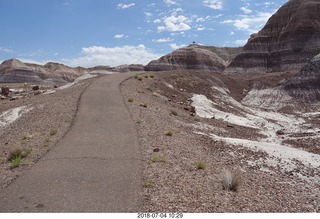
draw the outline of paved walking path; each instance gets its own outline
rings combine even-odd
[[[28,171],[0,194],[0,212],[136,212],[141,211],[142,201],[142,185],[139,146],[135,127],[120,92],[119,85],[123,80],[129,77],[133,73],[104,76],[93,82],[82,95],[77,115],[71,128],[64,138],[56,145]]]

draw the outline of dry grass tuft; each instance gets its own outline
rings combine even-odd
[[[149,160],[153,163],[158,162],[166,162],[167,161],[167,157],[163,156],[154,156]]]
[[[240,182],[241,184],[241,179],[240,175],[238,171],[233,171],[233,172],[226,170],[225,170],[221,173],[220,177],[220,181],[223,189],[227,191],[232,191],[236,192],[239,188]]]
[[[17,147],[10,151],[10,152],[7,158],[8,161],[11,161],[19,157],[22,158],[26,158],[32,151],[32,149],[28,148],[23,148],[19,146]]]
[[[153,180],[149,179],[145,179],[147,180],[144,180],[144,187],[149,187],[153,186],[154,183]]]
[[[172,111],[171,109],[170,114],[174,116],[178,116],[178,115],[177,111],[173,110]]]
[[[56,129],[51,129],[50,131],[50,135],[53,136],[57,134],[58,130]]]
[[[196,168],[199,169],[205,169],[205,164],[202,162],[196,162]]]

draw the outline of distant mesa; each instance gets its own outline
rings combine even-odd
[[[35,83],[39,84],[43,83],[56,84],[61,85],[66,83],[71,82],[75,79],[88,72],[85,68],[80,67],[76,68],[69,67],[62,64],[54,63],[48,63],[44,66],[35,64],[24,63],[16,59],[12,59],[3,62],[0,66],[0,83]]]
[[[3,62],[0,66],[0,83],[25,83],[46,84],[63,85],[67,83],[72,82],[77,78],[85,74],[110,74],[119,72],[138,71],[143,71],[145,66],[141,65],[122,65],[114,68],[107,66],[98,66],[91,68],[75,67],[71,67],[58,63],[50,62],[42,66],[37,64],[24,63],[16,59],[11,59]]]
[[[225,73],[262,73],[275,72],[294,71],[298,72],[303,66],[306,63],[316,55],[320,53],[320,1],[310,0],[290,0],[279,9],[269,20],[263,29],[256,34],[252,35],[244,47],[242,52],[232,60]]]
[[[241,47],[239,48],[222,48],[210,46],[203,46],[195,44],[192,44],[187,47],[182,48],[178,49],[167,55],[161,57],[160,59],[152,61],[145,67],[145,71],[164,71],[175,70],[192,69],[209,71],[216,72],[220,72],[224,70],[228,65],[233,58],[241,51]]]
[[[114,70],[118,72],[125,72],[140,71],[144,71],[144,66],[139,64],[131,64],[129,65],[122,65],[118,66],[113,69]]]

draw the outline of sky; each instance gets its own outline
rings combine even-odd
[[[233,47],[244,46],[251,34],[258,32],[265,25],[267,21],[287,0],[156,0],[0,0],[0,62],[13,58],[30,63],[44,64],[48,62],[57,62],[72,66],[91,67],[101,65],[113,67],[124,64],[141,64],[145,65],[149,62],[182,47],[195,43],[205,45],[223,47]]]

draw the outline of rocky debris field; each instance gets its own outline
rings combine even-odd
[[[297,108],[291,98],[292,106],[287,107],[286,101],[269,111],[265,107],[259,108],[241,103],[253,86],[249,80],[233,83],[242,79],[197,72],[151,72],[139,75],[123,83],[121,89],[139,133],[143,163],[144,189],[144,210],[150,212],[320,212],[320,171],[319,134],[318,112],[308,113],[301,111],[301,105]],[[273,84],[282,78],[264,77],[264,86]],[[288,101],[287,96],[280,99]],[[283,97],[287,94],[279,92]],[[255,98],[262,98],[258,94]],[[264,95],[264,100],[269,97]],[[268,98],[274,98],[273,94]]]

